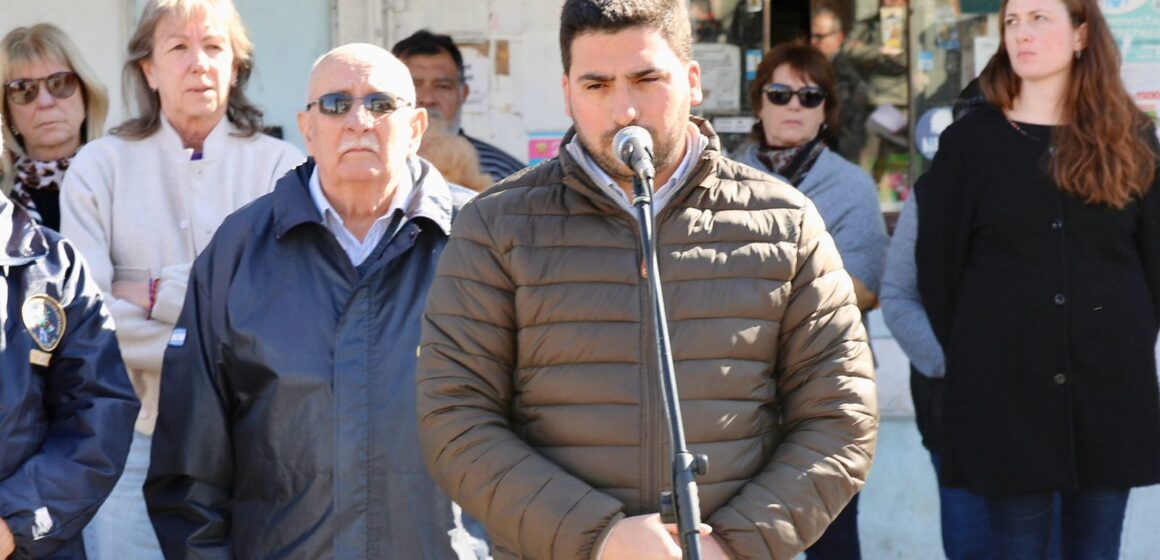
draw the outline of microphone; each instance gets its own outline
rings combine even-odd
[[[650,180],[655,177],[653,143],[650,133],[642,127],[634,125],[623,128],[617,132],[613,140],[613,150],[619,160],[627,165],[639,178]]]

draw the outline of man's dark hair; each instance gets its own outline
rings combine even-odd
[[[392,47],[391,52],[399,59],[404,61],[408,58],[415,55],[428,56],[446,53],[452,57],[458,71],[461,83],[465,76],[463,57],[460,51],[450,36],[442,34],[435,34],[423,28],[408,37],[398,42]]]
[[[567,0],[562,8],[560,22],[560,46],[564,72],[569,73],[572,59],[570,47],[577,36],[589,32],[614,33],[636,27],[645,27],[658,30],[681,61],[686,62],[692,60],[692,49],[690,21],[684,0]]]

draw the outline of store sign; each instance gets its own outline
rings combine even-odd
[[[1160,63],[1160,4],[1153,0],[1101,0],[1100,5],[1120,48],[1124,63],[1128,64],[1141,63]]]
[[[1123,62],[1122,75],[1125,87],[1141,109],[1157,119],[1160,112],[1160,0],[1100,0],[1101,8],[1120,49]]]
[[[701,67],[702,88],[703,98],[700,110],[705,113],[725,113],[741,111],[741,49],[735,45],[712,43],[694,43],[693,48],[694,59],[698,61]]]

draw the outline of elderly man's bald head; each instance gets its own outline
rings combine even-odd
[[[387,50],[375,45],[364,43],[352,43],[337,47],[317,59],[312,68],[311,77],[308,88],[308,98],[312,100],[327,92],[323,77],[337,70],[344,71],[355,71],[369,76],[374,75],[376,82],[386,84],[390,88],[384,90],[414,104],[416,96],[412,78],[407,67]]]
[[[315,63],[310,79],[308,105],[298,116],[298,123],[310,154],[315,160],[323,190],[329,197],[338,192],[378,192],[390,196],[399,177],[407,173],[406,160],[416,154],[428,123],[426,110],[415,107],[415,90],[408,68],[384,48],[368,44],[350,44],[332,50]],[[332,94],[344,100],[324,111],[321,98]],[[383,93],[400,98],[400,103],[381,104]]]

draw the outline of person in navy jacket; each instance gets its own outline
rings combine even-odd
[[[3,329],[0,333],[0,558],[85,558],[81,531],[108,495],[123,470],[139,406],[120,355],[111,318],[103,304],[100,291],[74,247],[53,231],[38,226],[25,210],[0,193],[0,323]]]

